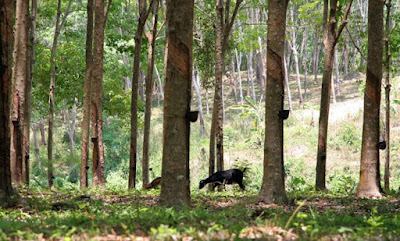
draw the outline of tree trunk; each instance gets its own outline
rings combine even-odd
[[[368,8],[368,48],[367,71],[367,76],[364,97],[364,108],[361,157],[360,172],[360,177],[355,196],[364,198],[381,197],[381,191],[379,167],[379,151],[378,147],[380,130],[379,126],[380,108],[381,92],[383,49],[383,10],[384,2],[380,0],[370,0]]]
[[[268,203],[287,202],[287,198],[285,190],[283,144],[283,119],[276,114],[283,110],[284,90],[284,67],[283,63],[284,57],[285,37],[286,15],[288,0],[276,1],[269,0],[268,3],[269,8],[268,17],[267,52],[267,81],[266,96],[265,131],[264,154],[264,173],[262,187],[259,196],[259,201]]]
[[[30,174],[30,157],[29,153],[30,147],[30,133],[31,111],[32,84],[33,78],[33,73],[35,58],[36,27],[37,5],[37,0],[32,0],[31,3],[32,4],[29,24],[30,24],[28,52],[29,54],[28,72],[28,76],[27,81],[25,87],[25,111],[24,109],[25,116],[24,120],[23,147],[23,154],[24,152],[23,159],[24,157],[23,164],[23,175],[24,183],[29,186]]]
[[[209,103],[208,99],[209,101],[208,89],[207,87],[205,91],[206,93],[206,102],[205,100],[206,104],[206,114],[209,115]]]
[[[70,151],[72,157],[74,157],[75,141],[76,114],[76,103],[74,103],[72,109],[71,108],[71,113],[70,115],[68,110],[68,114],[67,131],[69,137]]]
[[[192,63],[193,23],[194,0],[167,0],[166,26],[167,40],[165,68],[165,95],[164,114],[163,137],[162,178],[160,198],[160,204],[166,206],[170,206],[181,209],[190,205],[189,150],[190,123],[187,117],[190,110]]]
[[[158,81],[159,92],[161,96],[161,99],[164,100],[164,95],[163,84],[161,80],[161,77],[158,70],[156,64],[154,67],[155,69]]]
[[[347,22],[347,16],[351,8],[352,0],[348,3],[340,26],[337,31],[337,18],[336,14],[337,6],[337,0],[330,0],[329,15],[329,20],[328,17],[328,0],[324,0],[323,26],[324,32],[323,40],[325,49],[324,64],[324,69],[322,82],[321,95],[319,125],[318,144],[316,173],[316,190],[326,190],[326,185],[325,178],[326,174],[327,142],[327,138],[329,118],[330,98],[332,83],[332,76],[334,53],[336,44],[344,27]]]
[[[12,69],[12,62],[13,56],[12,56],[14,36],[13,30],[14,24],[14,16],[15,12],[13,0],[4,0],[0,2],[0,92],[1,90],[0,99],[0,164],[0,205],[6,207],[14,205],[16,199],[11,196],[17,195],[12,186],[11,179],[11,174],[10,167],[11,169],[10,156],[11,152],[10,148],[11,142],[10,117],[11,97],[12,75],[11,77]]]
[[[238,104],[237,87],[237,82],[235,77],[234,62],[232,58],[230,66],[230,80],[233,85],[233,89],[234,95],[235,104]],[[231,86],[232,88],[232,85]]]
[[[337,90],[337,95],[340,95],[341,89],[340,76],[339,69],[338,52],[337,48],[335,48],[334,67],[335,65],[335,82],[337,87],[336,90],[337,88],[336,92]]]
[[[224,13],[224,9],[223,0],[217,0],[216,10],[217,14],[216,33],[216,53],[215,76],[215,85],[214,106],[212,107],[217,110],[212,114],[216,113],[215,124],[216,152],[217,171],[221,171],[224,170],[223,149],[223,113],[222,88],[223,66],[224,56],[223,49]]]
[[[390,133],[390,93],[391,89],[390,80],[390,60],[391,58],[389,41],[390,25],[391,18],[390,13],[392,5],[390,0],[386,3],[387,15],[386,13],[385,34],[384,40],[385,46],[385,68],[386,72],[385,85],[385,102],[386,106],[385,110],[386,142],[385,164],[384,181],[384,189],[387,194],[390,190]]]
[[[53,187],[53,181],[54,177],[53,170],[53,160],[52,162],[53,154],[53,134],[54,114],[55,86],[56,70],[55,57],[56,59],[58,39],[62,27],[63,27],[65,20],[69,14],[71,5],[72,4],[72,0],[69,1],[68,7],[61,21],[61,0],[59,0],[58,3],[56,19],[55,30],[51,52],[50,63],[50,81],[49,104],[49,109],[48,132],[48,183],[49,187]]]
[[[248,69],[247,73],[250,84],[251,84],[252,98],[256,103],[257,101],[257,100],[255,92],[254,81],[253,68],[252,64],[253,56],[253,51],[251,50],[248,55],[247,62],[248,66],[247,69]]]
[[[336,96],[335,83],[334,78],[334,74],[332,71],[331,82],[331,87],[332,99],[332,103],[336,103]]]
[[[149,182],[149,152],[150,134],[151,114],[152,96],[152,92],[154,85],[154,76],[153,72],[154,66],[155,46],[155,42],[157,33],[158,7],[159,2],[160,1],[156,0],[154,6],[152,10],[153,14],[153,20],[151,32],[151,36],[150,33],[148,39],[149,44],[148,57],[148,71],[146,79],[146,99],[144,127],[143,150],[142,169],[142,173],[143,189]]]
[[[45,130],[45,126],[44,119],[43,116],[40,120],[39,124],[41,136],[41,142],[42,146],[45,146],[46,145]]]
[[[291,32],[292,36],[292,40],[291,45],[293,54],[296,73],[297,87],[298,91],[299,105],[300,105],[300,107],[303,102],[302,92],[301,87],[300,73],[299,66],[298,54],[296,44],[296,37],[294,24],[293,23]],[[293,7],[294,9],[294,4],[292,4],[292,7],[290,11],[291,19],[294,23],[294,13]]]
[[[84,110],[82,124],[82,137],[81,156],[80,185],[80,189],[84,189],[88,187],[89,154],[90,119],[91,113],[90,114],[91,93],[91,87],[93,52],[93,27],[94,21],[93,10],[94,4],[93,0],[88,0],[87,7],[87,19],[86,46],[86,71],[84,89],[84,104],[83,102]]]
[[[150,3],[149,10],[146,11],[146,0],[139,0],[139,13],[138,26],[135,37],[135,48],[133,69],[132,86],[131,112],[131,124],[130,147],[130,160],[129,175],[128,188],[136,188],[136,177],[137,155],[137,142],[138,120],[138,104],[139,90],[140,68],[140,57],[142,42],[142,38],[144,30],[144,26],[148,16],[152,5],[154,0]]]
[[[28,47],[29,39],[29,1],[18,0],[16,3],[16,19],[14,51],[14,67],[13,78],[14,78],[11,121],[12,121],[12,132],[13,144],[15,155],[11,155],[16,158],[10,162],[14,163],[13,179],[14,183],[18,185],[23,181],[28,182],[28,180],[24,180],[24,174],[23,169],[25,161],[27,161],[27,153],[29,153],[29,149],[26,149],[28,144],[28,136],[25,137],[27,127],[25,126],[27,113],[25,112],[30,108],[25,105],[29,104],[25,102],[26,98],[27,89],[26,89],[30,82],[30,77],[29,69],[30,65],[28,57],[29,57]]]
[[[32,128],[33,138],[34,145],[35,151],[35,157],[37,161],[39,169],[41,169],[40,151],[39,147],[39,143],[37,135],[38,129],[38,124],[36,123],[32,123],[31,128]]]
[[[293,108],[291,94],[289,82],[289,74],[287,64],[287,62],[284,54],[284,61],[283,59],[284,63],[285,83],[287,89],[287,93],[288,99],[289,109],[291,113],[293,112]]]
[[[239,88],[240,104],[242,105],[244,104],[243,89],[242,85],[241,72],[240,67],[241,69],[242,54],[240,53],[239,55],[237,50],[235,47],[235,53],[237,65],[238,72]]]
[[[193,85],[195,89],[197,96],[198,103],[198,107],[200,123],[200,133],[202,137],[206,137],[206,134],[204,122],[204,117],[202,107],[202,100],[200,88],[200,76],[198,68],[194,68],[197,70],[193,71]]]
[[[96,188],[104,188],[105,183],[104,176],[104,167],[105,163],[104,154],[103,136],[102,129],[103,125],[102,108],[102,90],[103,68],[104,42],[104,33],[106,20],[106,16],[104,2],[103,0],[95,0],[94,4],[95,8],[94,15],[94,43],[92,73],[92,83],[91,110],[92,132],[93,153],[92,166],[92,186]]]
[[[320,48],[318,42],[319,44],[319,31],[316,30],[315,33],[315,38],[313,54],[313,63],[312,68],[313,66],[314,81],[315,85],[317,83],[318,67],[319,62],[319,58]]]

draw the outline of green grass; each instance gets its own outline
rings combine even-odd
[[[181,210],[159,207],[157,204],[158,190],[149,192],[128,192],[92,191],[90,200],[79,199],[79,193],[64,192],[55,194],[41,196],[37,193],[22,192],[25,201],[23,207],[12,209],[0,209],[0,239],[13,238],[36,240],[42,237],[47,239],[68,238],[75,239],[103,237],[110,235],[125,237],[133,237],[144,236],[160,240],[176,238],[191,237],[195,239],[230,239],[252,237],[276,239],[280,235],[293,235],[301,240],[318,240],[325,237],[340,237],[350,239],[366,239],[382,237],[389,238],[396,238],[400,233],[400,217],[398,201],[391,198],[380,200],[365,200],[342,196],[330,193],[318,193],[312,192],[304,193],[288,192],[292,204],[286,205],[273,205],[257,204],[257,192],[225,192],[213,193],[196,191],[192,193],[192,206]],[[54,204],[62,202],[60,210],[54,210]],[[304,197],[311,197],[304,201]],[[300,209],[296,210],[300,203]]]

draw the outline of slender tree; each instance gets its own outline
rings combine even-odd
[[[364,107],[361,156],[360,173],[360,178],[356,192],[356,196],[366,198],[381,197],[381,189],[379,167],[379,149],[378,147],[380,131],[379,123],[380,117],[381,86],[382,78],[383,50],[383,13],[384,1],[380,0],[369,0],[368,9],[368,44],[367,73],[364,97]]]
[[[331,89],[331,84],[333,65],[335,47],[342,32],[347,22],[347,18],[352,4],[352,0],[350,0],[343,15],[341,25],[337,29],[337,14],[339,1],[335,0],[329,0],[329,6],[328,4],[328,0],[324,0],[323,27],[323,41],[325,49],[324,62],[324,68],[321,92],[320,112],[319,123],[318,146],[316,172],[316,190],[322,190],[326,189],[326,183],[325,178],[326,174],[327,142],[327,138],[329,118],[330,99]],[[328,8],[329,10],[329,16],[328,13]]]
[[[222,88],[222,78],[224,71],[225,64],[224,63],[224,59],[234,21],[239,11],[240,6],[243,0],[237,0],[232,14],[230,17],[230,6],[231,0],[227,0],[224,7],[224,0],[217,0],[216,9],[217,14],[216,33],[216,53],[215,76],[215,86],[213,110],[210,134],[210,161],[209,159],[210,166],[209,171],[215,172],[211,168],[211,163],[215,163],[215,147],[217,151],[217,170],[224,170],[223,144],[223,111]]]
[[[385,101],[386,105],[385,112],[385,119],[386,151],[385,162],[384,183],[384,187],[386,194],[390,189],[390,132],[390,93],[391,89],[390,80],[390,60],[391,58],[389,40],[390,27],[391,15],[391,6],[392,8],[391,0],[387,0],[386,3],[386,10],[387,8],[385,27],[385,34],[384,38],[385,48],[385,70],[386,74],[385,79]]]
[[[165,68],[165,92],[164,113],[163,136],[162,177],[160,200],[162,205],[180,208],[190,205],[189,161],[190,111],[192,68],[193,25],[194,0],[167,0],[166,25],[166,37],[167,43],[166,47]]]
[[[87,21],[86,44],[86,71],[84,89],[84,110],[82,124],[82,135],[81,158],[80,183],[80,188],[83,189],[88,187],[88,172],[89,166],[88,162],[89,158],[89,144],[90,114],[91,92],[92,60],[93,62],[93,27],[94,21],[93,10],[94,4],[93,0],[88,0],[87,5]]]
[[[12,65],[12,56],[14,37],[13,29],[14,25],[14,18],[15,12],[13,0],[2,0],[0,3],[0,92],[0,140],[0,205],[5,207],[14,205],[15,198],[12,198],[16,193],[12,186],[11,179],[10,149],[11,143],[10,118],[11,110]]]
[[[159,1],[155,0],[155,3],[152,10],[153,14],[153,21],[151,29],[151,33],[146,35],[149,43],[148,62],[148,71],[146,81],[146,97],[145,114],[144,129],[143,148],[142,171],[143,189],[149,182],[149,153],[150,135],[151,113],[152,97],[152,93],[154,85],[154,65],[155,47],[155,43],[157,32],[158,10]]]
[[[24,148],[28,147],[23,143],[28,139],[24,137],[26,110],[26,105],[25,101],[28,78],[30,78],[30,74],[28,73],[29,63],[28,43],[29,39],[29,1],[18,0],[16,3],[16,23],[15,32],[14,53],[13,86],[13,91],[12,112],[11,116],[12,120],[12,128],[13,150],[15,153],[11,161],[13,164],[13,180],[16,184],[20,184],[24,180],[23,169],[23,164],[26,157],[26,153],[24,153]],[[29,149],[25,150],[29,153]]]
[[[92,89],[91,100],[91,111],[92,133],[93,152],[92,165],[92,187],[103,188],[105,184],[104,175],[104,170],[105,160],[104,155],[103,134],[102,130],[103,126],[102,107],[102,88],[103,70],[104,48],[104,31],[111,0],[109,0],[106,7],[103,0],[95,0],[94,5],[94,40],[93,47],[92,78],[91,91]]]
[[[287,199],[284,182],[284,168],[283,145],[283,115],[281,114],[284,106],[284,84],[285,80],[284,59],[286,15],[288,0],[278,0],[280,1],[269,0],[268,3],[269,8],[268,17],[267,52],[267,81],[266,96],[265,131],[264,154],[264,173],[262,187],[259,196],[260,201],[269,203],[276,202],[286,202]]]
[[[139,0],[139,13],[138,26],[135,37],[135,43],[134,62],[133,67],[132,88],[131,111],[131,124],[130,147],[130,156],[129,175],[128,188],[134,188],[136,185],[136,176],[137,154],[137,142],[138,120],[138,105],[140,70],[140,56],[145,23],[151,10],[155,0],[151,0],[150,7],[146,10],[146,0]]]
[[[32,91],[33,75],[35,59],[36,30],[37,3],[37,0],[31,0],[31,11],[29,25],[29,37],[28,52],[29,56],[28,61],[28,76],[27,80],[25,84],[25,99],[24,114],[25,112],[23,135],[23,151],[24,155],[23,166],[23,181],[29,186],[30,176],[29,178],[30,160],[29,150],[30,148],[30,136],[31,112],[31,103]]]
[[[58,0],[58,5],[57,9],[55,29],[51,51],[50,64],[50,81],[49,104],[49,109],[48,132],[48,147],[47,152],[48,150],[48,183],[49,187],[53,187],[53,181],[54,177],[53,170],[53,137],[54,115],[55,98],[56,78],[56,65],[55,60],[57,52],[58,43],[58,39],[62,28],[68,15],[69,15],[72,2],[72,0],[69,1],[67,9],[63,17],[61,19],[61,0]]]

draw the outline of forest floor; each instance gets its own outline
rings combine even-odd
[[[342,197],[321,193],[304,193],[291,200],[289,204],[283,205],[257,203],[257,193],[249,191],[244,192],[228,191],[215,193],[203,192],[192,193],[192,207],[180,210],[158,207],[159,190],[140,192],[128,192],[122,193],[93,191],[89,194],[82,194],[63,192],[33,192],[20,189],[23,199],[23,204],[14,209],[0,210],[0,240],[131,240],[236,240],[241,239],[250,240],[373,240],[400,240],[400,199],[396,197],[388,197],[378,200],[370,200],[351,197]]]

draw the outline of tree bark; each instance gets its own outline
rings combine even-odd
[[[391,15],[391,6],[392,8],[391,0],[386,1],[386,10],[387,8],[385,27],[385,35],[384,39],[385,47],[385,70],[386,74],[385,83],[385,102],[386,106],[385,110],[386,142],[385,164],[384,181],[384,189],[387,194],[390,190],[390,145],[391,141],[390,134],[390,94],[391,89],[390,80],[390,61],[391,57],[389,41],[390,27]]]
[[[10,156],[14,157],[14,159],[10,161],[13,163],[13,182],[18,185],[24,182],[26,183],[30,180],[24,180],[26,177],[23,170],[24,164],[28,157],[26,153],[27,151],[29,154],[29,149],[26,149],[28,144],[28,137],[25,137],[26,131],[25,129],[30,127],[26,125],[25,127],[27,114],[26,112],[28,108],[26,101],[27,85],[29,85],[30,79],[29,66],[30,68],[28,47],[29,39],[29,1],[18,0],[16,3],[16,19],[14,51],[14,69],[13,76],[14,80],[13,91],[12,112],[11,116],[13,145],[15,154]]]
[[[330,0],[329,8],[328,6],[328,0],[324,0],[323,26],[324,30],[324,34],[323,41],[325,50],[324,61],[324,69],[322,83],[321,94],[318,141],[317,161],[316,170],[316,190],[326,190],[326,183],[325,179],[326,175],[327,142],[327,138],[329,118],[330,98],[332,83],[332,75],[334,55],[335,47],[339,37],[347,21],[347,16],[351,8],[352,0],[350,0],[343,16],[342,22],[339,28],[337,30],[337,0]],[[328,10],[329,9],[329,16],[328,14]]]
[[[11,169],[10,156],[11,152],[10,148],[11,144],[10,116],[11,112],[11,106],[12,68],[14,33],[13,33],[15,9],[14,9],[14,0],[4,0],[0,2],[0,92],[1,90],[0,99],[0,164],[0,205],[4,207],[16,205],[14,197],[16,193],[12,186],[11,179]]]
[[[135,43],[134,62],[133,67],[132,88],[131,111],[131,124],[130,147],[130,162],[129,173],[128,188],[136,188],[136,180],[137,158],[137,142],[138,120],[138,104],[139,90],[140,68],[140,56],[145,23],[150,12],[151,7],[155,0],[152,0],[150,4],[149,8],[146,12],[146,0],[139,0],[139,12],[138,27],[135,36]]]
[[[88,187],[89,154],[90,119],[91,113],[90,114],[91,93],[92,70],[93,52],[93,36],[94,14],[93,12],[94,4],[93,0],[88,0],[87,5],[87,21],[86,44],[86,57],[85,55],[86,63],[86,71],[84,89],[84,110],[82,124],[82,135],[81,158],[80,183],[80,189],[84,189]]]
[[[217,12],[216,35],[216,52],[215,75],[215,88],[214,103],[213,107],[216,111],[213,110],[213,119],[215,114],[215,128],[216,150],[216,161],[217,171],[221,171],[224,170],[223,149],[223,118],[222,95],[222,86],[223,64],[224,55],[223,50],[223,43],[224,15],[223,16],[224,9],[223,0],[217,0],[216,10]]]
[[[166,27],[166,34],[167,40],[165,65],[165,94],[164,113],[163,136],[162,177],[160,200],[160,204],[166,206],[170,206],[181,209],[190,204],[189,153],[189,147],[190,125],[188,117],[190,110],[192,71],[193,18],[194,6],[194,0],[167,0]]]
[[[268,17],[267,52],[267,78],[266,99],[265,128],[264,157],[264,172],[263,181],[258,200],[266,203],[287,202],[287,198],[285,189],[284,170],[283,141],[283,119],[276,114],[283,110],[285,72],[283,63],[284,57],[285,38],[286,16],[288,1],[286,0],[277,1],[269,0],[268,3],[269,8]]]
[[[104,176],[104,167],[105,163],[103,139],[102,126],[103,128],[102,105],[102,89],[103,69],[104,47],[104,33],[107,17],[107,12],[105,12],[104,0],[95,0],[94,5],[94,43],[92,73],[92,83],[91,110],[92,132],[93,154],[92,163],[92,186],[96,188],[104,188],[105,183]],[[107,1],[109,5],[111,0]]]
[[[381,191],[379,167],[379,151],[378,147],[380,130],[379,125],[381,93],[382,70],[383,54],[383,11],[384,1],[380,0],[370,0],[368,7],[368,46],[367,69],[367,76],[364,97],[364,108],[361,157],[360,172],[360,178],[356,192],[356,197],[368,198],[381,197]]]
[[[142,166],[142,173],[143,189],[149,182],[149,152],[150,134],[151,114],[152,96],[152,92],[154,85],[154,76],[153,72],[154,68],[155,44],[156,37],[157,33],[158,7],[159,2],[160,1],[156,0],[152,10],[153,14],[153,21],[152,25],[151,34],[148,38],[149,45],[148,56],[148,71],[146,81],[146,99],[144,123],[143,153]]]

